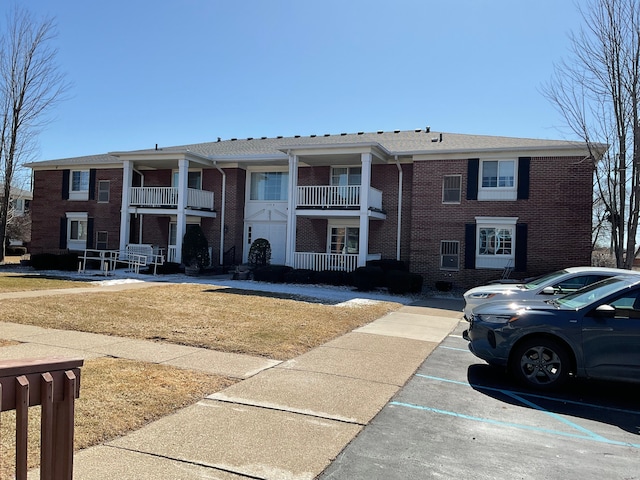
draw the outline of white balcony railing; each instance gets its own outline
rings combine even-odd
[[[173,187],[130,187],[130,205],[141,207],[177,207],[178,203],[178,189]],[[213,192],[189,188],[187,198],[187,207],[213,210],[214,206],[214,196]]]
[[[297,207],[302,208],[360,208],[361,186],[357,185],[350,186],[298,186]],[[382,210],[382,191],[369,187],[369,204],[367,208]]]
[[[301,269],[308,269],[316,271],[334,270],[350,272],[356,269],[358,265],[358,254],[334,254],[318,253],[296,252],[294,256],[294,268]]]

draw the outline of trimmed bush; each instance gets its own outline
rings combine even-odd
[[[386,280],[388,291],[394,294],[419,293],[421,292],[423,284],[423,278],[421,275],[401,270],[389,270],[386,275]]]
[[[28,252],[27,251],[26,247],[22,246],[7,246],[5,249],[5,254],[8,256],[20,256],[24,255]]]
[[[260,267],[265,266],[269,264],[271,259],[271,249],[269,241],[263,238],[257,238],[252,244],[249,251],[248,258],[248,262],[251,266],[256,267]]]
[[[185,266],[193,266],[201,269],[210,265],[210,260],[208,246],[208,242],[201,227],[199,225],[195,225],[188,228],[184,236],[182,248],[182,261]]]
[[[316,283],[316,272],[312,270],[306,269],[295,269],[291,271],[284,274],[284,283],[301,284],[311,284]]]
[[[369,266],[357,268],[353,273],[354,285],[358,291],[369,291],[379,287],[385,286],[385,278],[383,269],[381,267]]]
[[[329,270],[323,270],[325,271],[315,272],[315,282],[319,284],[338,286],[353,285],[353,278],[351,273],[341,271]]]
[[[74,271],[78,270],[78,254],[70,252],[70,253],[58,255],[54,254],[37,254],[31,256],[31,266],[37,270],[51,270]]]
[[[259,281],[274,283],[284,283],[285,275],[293,270],[293,268],[288,266],[280,265],[269,265],[265,266],[256,268],[253,272],[253,276],[254,280]]]
[[[367,261],[367,266],[376,267],[380,267],[386,272],[394,270],[409,271],[408,265],[403,261],[391,259],[383,259],[379,260],[373,260]]]
[[[180,268],[180,264],[179,264],[175,262],[165,262],[164,264],[160,265],[157,266],[157,273],[160,274],[175,274],[180,273],[181,269]]]

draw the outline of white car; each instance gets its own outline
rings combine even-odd
[[[640,272],[615,268],[597,267],[571,267],[533,279],[527,283],[519,284],[491,284],[473,288],[464,293],[465,306],[463,311],[465,319],[469,319],[472,311],[478,305],[493,301],[526,300],[545,300],[573,292],[578,289],[609,277],[620,275],[640,275]]]

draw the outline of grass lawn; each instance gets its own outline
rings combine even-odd
[[[221,351],[250,354],[281,360],[294,357],[399,308],[400,304],[388,302],[372,302],[354,305],[325,305],[295,297],[193,284],[179,284],[124,291],[17,299],[5,299],[0,302],[0,317],[4,321],[45,327],[98,333],[202,347]],[[86,361],[82,371],[81,389],[76,411],[76,448],[83,448],[112,439],[224,388],[235,381],[223,377],[190,371],[188,375],[176,368],[119,359],[104,358]],[[57,288],[88,285],[86,283],[42,279],[0,274],[0,292],[17,282],[23,282],[23,289]],[[11,440],[15,428],[10,412],[2,415],[0,434],[2,442],[0,478],[10,478]],[[31,438],[30,466],[38,465],[39,422],[34,408],[30,412],[34,425]]]
[[[50,278],[34,275],[19,273],[2,272],[0,275],[0,293],[6,293],[24,291],[30,291],[52,289],[72,288],[81,287],[88,287],[92,285],[88,282],[65,280]]]

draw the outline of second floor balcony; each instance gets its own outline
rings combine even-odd
[[[297,190],[297,208],[308,209],[320,208],[321,209],[352,209],[356,210],[361,208],[361,196],[363,187],[359,185],[350,185],[348,186],[299,186]],[[382,191],[369,187],[368,205],[366,205],[367,209],[382,211]]]
[[[130,206],[154,208],[178,208],[179,193],[178,188],[172,187],[130,187]],[[189,188],[187,192],[186,208],[209,210],[214,210],[214,193],[209,191]]]

